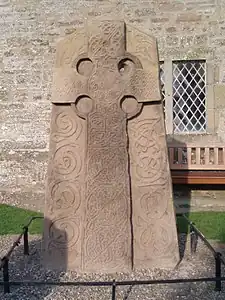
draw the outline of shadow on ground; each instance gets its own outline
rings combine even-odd
[[[40,236],[29,236],[29,244],[30,256],[24,256],[23,251],[24,249],[23,244],[16,248],[10,260],[9,269],[10,280],[14,281],[33,280],[47,280],[59,282],[60,280],[73,281],[102,281],[115,279],[119,281],[126,280],[144,280],[161,279],[210,277],[215,275],[215,268],[214,259],[212,255],[203,244],[199,242],[196,255],[192,256],[189,251],[189,239],[183,234],[179,236],[179,242],[181,249],[185,255],[177,270],[166,271],[158,270],[151,271],[149,270],[138,271],[131,274],[117,274],[114,276],[97,274],[92,274],[80,276],[73,273],[50,271],[45,270],[42,264],[42,241]],[[145,285],[132,287],[126,286],[117,288],[117,300],[135,300],[139,299],[144,300],[165,300],[184,299],[188,300],[225,299],[225,291],[219,293],[214,291],[215,283],[186,283],[184,284],[160,285],[149,286]],[[5,295],[0,290],[0,299],[27,300],[44,300],[57,300],[61,299],[92,300],[90,299],[107,300],[111,299],[111,293],[112,289],[107,287],[51,287],[47,286],[25,287],[11,286],[11,294]],[[65,231],[52,228],[49,235],[54,235],[57,241],[57,246],[62,245],[61,249],[65,249],[66,241]],[[2,254],[7,250],[15,239],[14,237],[2,236],[0,247]],[[68,258],[64,257],[64,268],[66,267],[67,259]],[[50,246],[54,248],[55,244]],[[183,250],[186,246],[186,251]]]
[[[183,213],[185,213],[186,217],[189,218],[190,211],[191,193],[188,187],[188,183],[187,178],[182,178],[183,182],[181,186],[181,184],[173,184],[172,189],[173,187],[173,196],[174,206],[176,217]],[[168,154],[170,162],[171,178],[179,176],[181,170],[177,169],[171,169],[172,165],[176,166],[180,160],[184,163],[187,163],[187,147],[186,143],[178,141],[174,138],[168,143],[174,146],[172,153],[169,155],[170,149],[168,145]],[[178,225],[181,225],[177,223],[177,230],[179,234],[180,227],[182,227],[182,241],[179,237],[178,241],[179,243],[180,258],[181,262],[184,257],[185,252],[187,245],[187,239],[189,231],[189,227],[188,223],[183,221],[181,226]]]
[[[57,247],[60,254],[60,259],[52,257],[52,261],[56,266],[60,264],[60,271],[55,270],[49,271],[45,266],[49,257],[45,257],[43,244],[41,235],[28,235],[29,247],[29,255],[24,255],[23,237],[21,240],[21,244],[15,249],[10,257],[9,264],[9,281],[45,281],[49,280],[58,282],[66,269],[67,265],[67,258],[65,249],[67,245],[67,236],[65,231],[57,228],[55,228],[53,224],[48,228],[50,228],[48,233],[51,241],[57,241],[54,243],[50,242],[48,246],[50,251]],[[45,285],[37,286],[15,286],[11,285],[9,294],[3,294],[3,286],[0,287],[0,299],[18,299],[22,300],[43,299],[48,299],[55,287]],[[0,256],[3,257],[8,251],[15,240],[17,239],[18,235],[10,236],[5,235],[0,237],[1,241],[0,248]],[[3,275],[1,270],[0,280],[3,281]],[[45,223],[49,221],[45,219]]]

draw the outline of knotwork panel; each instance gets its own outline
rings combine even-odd
[[[133,213],[134,251],[134,269],[161,267],[174,267],[179,260],[175,218],[173,205],[172,194],[171,178],[169,166],[162,107],[162,104],[145,104],[140,115],[128,123],[130,161],[131,171],[131,186]]]

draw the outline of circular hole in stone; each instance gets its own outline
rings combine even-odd
[[[131,96],[126,96],[122,98],[121,103],[121,107],[124,112],[128,114],[131,114],[138,110],[138,104],[139,104],[135,97]]]
[[[92,61],[88,58],[83,58],[85,59],[80,59],[77,64],[76,68],[78,73],[84,76],[89,76],[91,73],[93,69],[93,65]]]
[[[128,58],[125,58],[121,60],[118,64],[118,69],[120,74],[123,75],[129,74],[132,70],[133,72],[134,66],[135,66],[133,61],[132,60]]]
[[[80,97],[79,97],[76,101],[75,105],[77,110],[78,110],[78,112],[85,115],[91,112],[93,107],[93,103],[92,99],[87,96],[82,96]]]

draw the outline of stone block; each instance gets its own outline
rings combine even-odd
[[[177,21],[178,23],[183,22],[197,22],[201,21],[202,17],[200,14],[198,14],[190,12],[185,12],[187,13],[182,13],[177,16]]]
[[[175,267],[179,258],[175,218],[172,197],[172,192],[159,80],[159,69],[158,54],[155,39],[130,26],[125,26],[123,21],[105,21],[92,22],[85,28],[76,31],[59,43],[56,55],[56,66],[53,81],[50,147],[45,212],[44,249],[46,266],[58,269],[62,267],[80,272],[108,273],[121,272],[131,272],[133,268]]]
[[[214,91],[215,103],[215,107],[218,108],[225,108],[225,85],[221,84],[216,84],[218,85],[214,85]]]

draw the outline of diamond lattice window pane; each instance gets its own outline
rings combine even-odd
[[[161,89],[162,97],[164,112],[164,116],[165,114],[165,75],[164,66],[164,62],[160,62],[160,75]]]
[[[174,62],[173,65],[173,125],[175,133],[182,132],[204,132],[206,129],[206,102],[205,79],[206,76],[205,71],[205,61],[181,61],[179,62]]]

